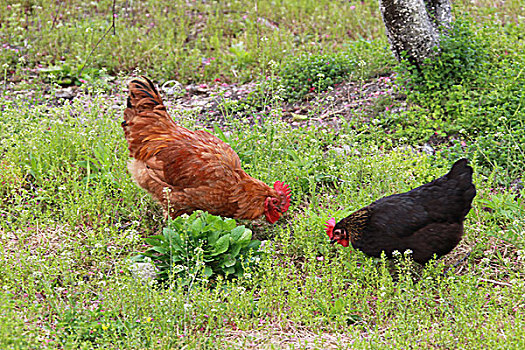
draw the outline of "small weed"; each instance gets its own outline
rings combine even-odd
[[[286,99],[291,100],[297,100],[312,92],[324,92],[330,87],[341,82],[349,76],[355,63],[352,60],[348,55],[342,54],[313,54],[291,58],[285,63],[279,73],[280,82],[284,89]]]

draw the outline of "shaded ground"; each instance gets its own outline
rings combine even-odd
[[[163,89],[167,98],[168,107],[173,111],[193,111],[198,113],[203,124],[217,123],[222,124],[226,115],[230,114],[234,115],[239,114],[244,115],[253,114],[253,122],[263,122],[264,115],[280,115],[283,121],[289,122],[292,126],[311,125],[317,126],[330,125],[337,128],[342,118],[348,120],[356,116],[367,115],[369,119],[381,112],[388,111],[392,106],[392,100],[402,100],[402,96],[397,93],[392,76],[385,76],[362,82],[347,81],[337,85],[330,91],[319,94],[308,95],[304,100],[291,103],[287,101],[280,106],[281,110],[277,111],[269,105],[256,106],[248,112],[230,112],[225,110],[225,106],[244,100],[258,88],[255,82],[242,85],[230,84],[218,84],[211,86],[205,84],[182,86],[172,82],[168,82]],[[385,102],[378,104],[379,98]]]
[[[199,123],[207,127],[214,124],[224,125],[226,118],[245,116],[254,123],[261,122],[269,115],[278,116],[284,121],[295,127],[307,125],[318,126],[328,125],[337,128],[343,119],[348,120],[358,116],[365,121],[370,121],[378,114],[392,109],[395,101],[396,106],[403,105],[403,96],[399,94],[391,76],[384,76],[360,82],[347,81],[337,85],[330,91],[318,94],[310,94],[303,100],[295,102],[286,102],[277,107],[277,103],[273,103],[262,101],[248,110],[232,111],[227,107],[245,101],[250,94],[257,90],[257,83],[237,84],[216,83],[212,85],[202,84],[198,85],[192,84],[184,86],[175,81],[164,82],[160,87],[165,103],[174,118],[179,114],[191,113],[196,115]],[[52,105],[59,105],[82,95],[90,95],[94,89],[88,85],[83,86],[55,87],[49,84],[44,84],[42,89],[45,95],[44,101]],[[126,86],[126,82],[112,79],[105,83],[105,91],[115,102],[114,108],[124,108],[127,90],[120,87]],[[37,75],[33,75],[27,83],[5,84],[0,87],[0,91],[5,90],[12,94],[21,95],[31,100],[38,92],[26,88]],[[35,103],[42,103],[40,99]]]

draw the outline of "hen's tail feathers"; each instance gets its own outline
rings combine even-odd
[[[463,216],[466,216],[471,208],[472,201],[476,194],[476,190],[472,180],[473,171],[472,167],[468,165],[468,160],[464,158],[455,162],[447,176],[450,179],[456,180],[457,186],[457,190],[464,202],[464,208],[462,212]]]
[[[157,89],[151,81],[145,77],[132,79],[129,85],[129,95],[127,99],[127,107],[124,113],[124,119],[122,125],[128,144],[131,156],[140,160],[147,160],[162,150],[166,145],[177,126],[168,114]]]
[[[131,108],[135,109],[139,112],[146,110],[151,110],[158,106],[162,106],[163,102],[157,90],[151,80],[144,76],[133,79],[129,84],[129,95],[127,101],[127,108]]]
[[[448,179],[454,179],[459,182],[461,187],[467,187],[472,184],[472,179],[473,169],[468,164],[468,160],[464,158],[455,162],[447,175]]]

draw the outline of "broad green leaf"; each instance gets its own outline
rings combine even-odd
[[[211,255],[213,256],[221,254],[227,251],[229,247],[230,236],[231,235],[227,234],[218,239],[214,246],[215,250],[213,254]]]
[[[247,246],[250,242],[252,237],[252,231],[249,229],[245,229],[245,230],[242,235],[238,240],[237,243],[238,243],[243,247]]]
[[[209,233],[208,234],[208,243],[210,246],[214,246],[219,236],[219,232],[217,231],[213,231]]]
[[[210,277],[213,275],[213,271],[211,267],[209,266],[205,266],[204,273],[205,276],[209,278]]]
[[[227,254],[224,259],[221,265],[223,267],[230,267],[235,265],[237,261],[236,260],[231,254]]]
[[[232,265],[232,267],[228,267],[223,269],[223,270],[225,273],[227,275],[235,273],[235,269]]]
[[[237,258],[237,262],[234,267],[236,271],[234,275],[237,277],[240,277],[244,276],[244,269],[242,264]]]
[[[236,241],[241,237],[245,230],[245,226],[241,225],[243,226],[238,226],[231,230],[231,236],[234,242],[235,241]]]
[[[173,232],[173,234],[168,237],[170,245],[171,245],[172,249],[179,250],[183,250],[184,243],[180,236],[177,232]]]
[[[252,240],[246,247],[247,249],[251,249],[255,251],[257,251],[259,248],[261,244],[261,241],[257,240]]]
[[[187,221],[183,219],[183,218],[179,216],[180,217],[178,217],[174,219],[169,218],[168,225],[168,227],[175,229],[176,229],[181,225],[182,225]]]
[[[146,256],[144,253],[141,253],[137,255],[131,257],[130,260],[132,262],[144,262],[144,260]]]
[[[233,219],[228,219],[224,221],[225,225],[224,228],[226,231],[230,231],[236,227],[236,221]]]
[[[201,213],[200,211],[196,211],[194,212],[185,220],[183,220],[187,223],[192,222],[197,218],[197,215]],[[180,217],[181,219],[182,221],[182,217]]]
[[[149,250],[141,254],[144,255],[146,257],[148,257],[152,259],[156,259],[158,258],[158,254],[156,252]]]
[[[219,224],[223,222],[222,221],[220,218],[220,217],[209,215],[208,217],[207,215],[206,222],[207,223],[206,227],[216,227],[218,223]]]
[[[344,302],[341,298],[337,298],[335,302],[333,307],[331,311],[332,311],[332,314],[340,314],[342,311],[344,307]]]
[[[166,254],[168,250],[160,246],[156,246],[152,247],[153,250],[157,252],[162,254]]]
[[[164,237],[160,236],[152,236],[154,237],[149,237],[144,239],[144,241],[148,244],[153,246],[166,245],[167,242],[164,239]],[[163,238],[156,238],[158,237],[162,237]]]
[[[189,228],[189,229],[193,234],[197,234],[202,231],[202,229],[204,226],[203,220],[201,218],[197,218],[196,220],[192,222]]]
[[[242,246],[238,243],[232,243],[229,248],[228,253],[232,255],[233,257],[237,257],[239,254],[242,248]]]
[[[162,235],[152,235],[154,236],[150,236],[147,238],[146,239],[150,238],[155,239],[163,240],[166,238]]]

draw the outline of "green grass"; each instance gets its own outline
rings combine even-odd
[[[88,73],[96,74],[96,69],[104,68],[113,73],[120,71],[130,72],[139,67],[148,71],[153,78],[171,78],[199,82],[216,78],[226,80],[252,80],[267,69],[270,60],[279,62],[288,56],[303,52],[333,51],[341,48],[348,39],[374,39],[383,33],[379,11],[374,1],[367,1],[353,5],[349,3],[298,1],[281,1],[274,5],[264,1],[254,6],[243,1],[211,2],[160,1],[132,3],[116,2],[115,32],[110,31],[97,47],[97,43],[112,24],[112,0],[98,2],[66,2],[61,5],[51,1],[36,1],[14,4],[10,1],[1,1],[0,5],[4,10],[0,16],[0,21],[5,24],[0,30],[0,36],[9,46],[0,56],[0,64],[8,63],[8,70],[35,68],[39,65],[56,67],[58,76],[76,74],[89,60]]]
[[[255,114],[224,108],[224,125],[209,128],[239,153],[245,171],[267,183],[278,180],[291,184],[292,204],[286,215],[274,225],[243,222],[262,241],[264,253],[258,267],[232,281],[219,280],[213,289],[205,281],[194,283],[191,289],[172,282],[162,289],[133,275],[130,258],[147,249],[143,238],[162,232],[166,224],[159,206],[132,182],[125,166],[129,156],[120,123],[127,93],[123,89],[130,73],[137,69],[162,82],[175,78],[183,82],[210,83],[219,78],[222,83],[261,82],[269,75],[282,84],[283,71],[296,57],[347,57],[352,67],[346,79],[369,86],[378,74],[391,75],[396,65],[389,52],[376,2],[282,1],[272,6],[269,2],[117,2],[116,36],[110,33],[99,43],[81,75],[77,74],[111,22],[111,2],[66,2],[59,7],[57,1],[0,2],[0,349],[174,349],[197,348],[521,348],[525,346],[525,190],[513,187],[523,172],[523,24],[515,22],[525,14],[516,0],[495,9],[489,4],[471,5],[470,2],[453,4],[458,11],[468,10],[472,17],[466,19],[487,53],[483,73],[461,76],[452,86],[443,87],[443,79],[433,70],[432,80],[438,87],[422,91],[399,80],[392,79],[396,93],[408,98],[370,99],[372,115],[356,112],[352,119],[339,117],[337,125],[328,123],[316,128],[306,122],[325,112],[322,103],[301,123],[287,123],[281,104],[285,87],[273,87],[271,96],[260,94],[248,102]],[[479,192],[465,223],[465,239],[450,255],[423,269],[404,259],[393,262],[370,258],[352,249],[329,245],[323,223],[334,215],[338,219],[380,197],[408,190],[444,174],[454,160],[468,155],[475,170],[474,180]],[[201,128],[203,117],[196,112],[169,110],[177,122],[189,128]],[[80,93],[72,101],[54,98],[58,83],[80,85]],[[425,142],[440,140],[434,155],[413,151]],[[471,257],[454,269],[442,273],[472,250]],[[315,59],[303,61],[305,69],[318,72]],[[294,79],[294,69],[285,70],[287,79]],[[326,101],[324,94],[307,97]]]

